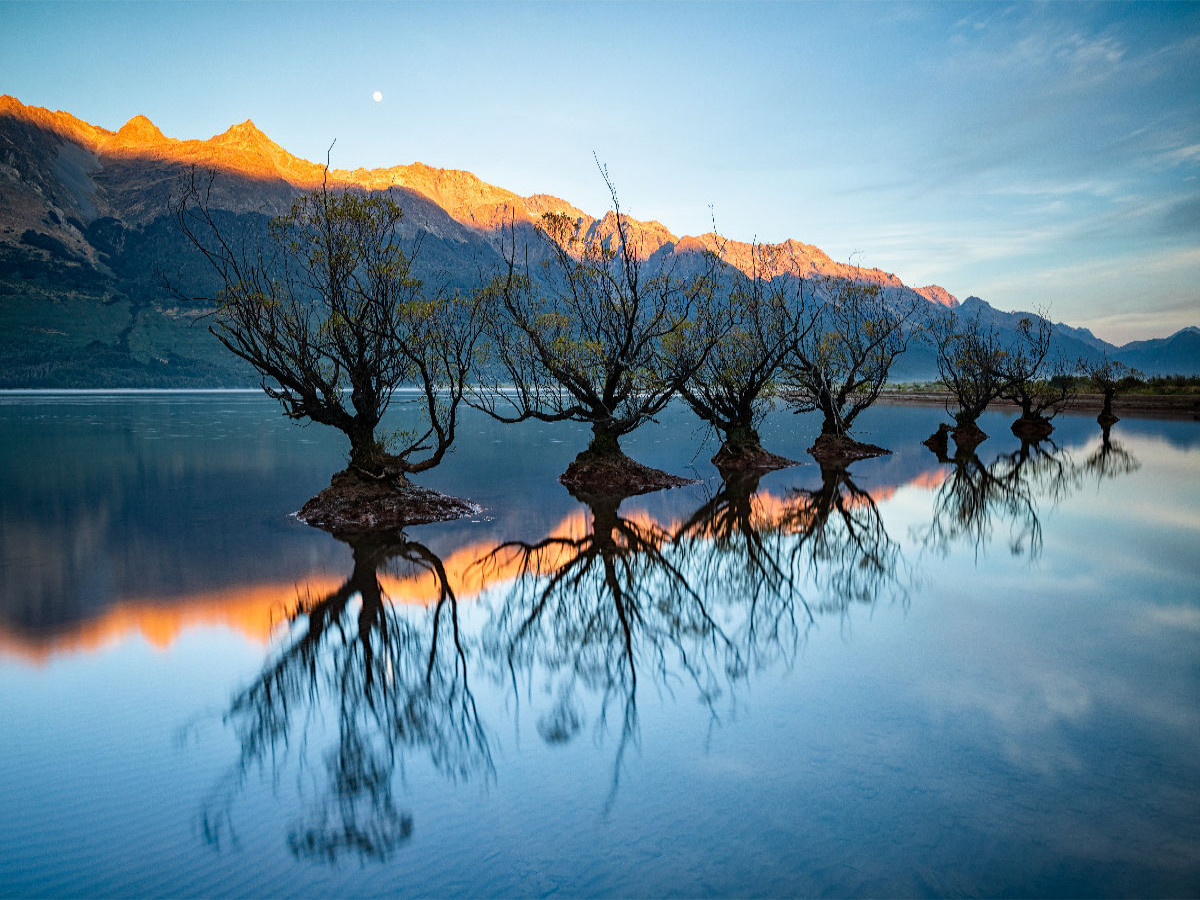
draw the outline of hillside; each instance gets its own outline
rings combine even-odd
[[[293,197],[328,180],[333,187],[389,192],[405,210],[403,236],[421,244],[416,269],[420,278],[466,289],[478,273],[501,265],[501,227],[513,222],[524,233],[547,211],[568,215],[581,236],[607,241],[615,234],[616,218],[612,210],[595,217],[559,198],[539,193],[525,198],[466,173],[416,163],[380,169],[332,170],[289,154],[248,120],[206,140],[181,140],[165,136],[149,119],[138,115],[114,132],[86,123],[70,114],[25,106],[13,97],[0,96],[0,387],[225,386],[255,384],[255,377],[210,336],[203,317],[212,310],[203,303],[180,301],[167,282],[191,296],[212,295],[215,286],[206,268],[169,219],[167,200],[191,170],[214,174],[212,201],[232,229],[284,211]],[[936,284],[913,290],[892,273],[838,263],[814,245],[791,240],[770,247],[779,261],[806,274],[848,277],[881,285],[894,300],[916,300],[932,309],[958,307],[958,300]],[[687,264],[703,251],[719,249],[728,266],[751,272],[754,245],[713,235],[677,236],[659,222],[629,220],[631,239],[643,257]],[[1159,341],[1141,342],[1129,351],[1144,371],[1193,371],[1198,367],[1200,335],[1180,333],[1168,348]],[[1064,355],[1120,355],[1118,350],[1084,331],[1063,326]],[[932,377],[932,353],[916,345],[897,365],[896,378]]]

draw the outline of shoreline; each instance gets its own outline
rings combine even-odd
[[[73,396],[120,396],[232,394],[262,395],[261,387],[219,388],[115,388],[0,388],[0,398],[27,398]],[[1112,401],[1115,414],[1149,417],[1188,418],[1200,420],[1200,394],[1142,394],[1133,393],[1119,395]],[[877,402],[891,405],[944,406],[953,398],[949,392],[930,390],[913,391],[885,389],[878,395]],[[1080,393],[1063,412],[1099,413],[1102,407],[1102,394]],[[1015,410],[1018,406],[1010,401],[998,400],[990,403],[988,409],[1006,408]],[[417,393],[419,389],[406,386],[398,389],[396,393]]]
[[[1118,415],[1153,417],[1200,419],[1200,394],[1159,395],[1121,394],[1113,400],[1113,412]],[[879,394],[877,402],[895,405],[946,406],[953,396],[947,391],[926,391],[916,392],[892,390],[884,390]],[[1103,395],[1080,393],[1063,412],[1088,413],[1100,414],[1103,402]],[[990,403],[988,409],[1017,409],[1016,404],[1002,399]]]

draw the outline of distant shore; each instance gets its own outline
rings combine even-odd
[[[1113,403],[1113,411],[1119,415],[1200,419],[1200,394],[1146,394],[1130,393],[1117,395]],[[951,394],[945,391],[929,390],[906,391],[902,390],[884,390],[879,394],[878,402],[899,405],[945,406],[953,403]],[[1067,411],[1085,413],[1099,413],[1104,399],[1101,394],[1082,393],[1077,394]],[[994,401],[989,408],[1017,408],[1009,401]]]
[[[1200,393],[1188,394],[1148,394],[1130,393],[1118,395],[1114,401],[1113,407],[1115,414],[1132,416],[1200,419]],[[260,387],[230,388],[0,388],[0,397],[29,397],[63,395],[127,396],[134,395],[195,394],[241,394],[258,395],[262,393]],[[950,392],[924,388],[912,389],[886,389],[879,394],[878,402],[894,405],[945,406],[953,401]],[[1099,413],[1102,407],[1102,394],[1080,393],[1073,400],[1067,411],[1083,413]],[[989,408],[1016,408],[1014,403],[1006,401],[994,401]],[[407,386],[398,389],[398,393],[417,393],[420,389]]]

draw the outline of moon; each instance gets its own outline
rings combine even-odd
[[[373,100],[378,103],[382,101],[383,95],[381,91],[377,90],[372,94]]]

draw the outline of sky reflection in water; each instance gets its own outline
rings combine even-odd
[[[0,398],[4,504],[0,527],[0,697],[8,724],[0,749],[0,848],[0,893],[10,895],[414,893],[455,894],[1006,894],[1077,895],[1193,894],[1200,877],[1198,790],[1200,426],[1193,422],[1120,421],[1105,443],[1091,418],[1062,417],[1054,444],[1023,449],[993,413],[979,456],[940,462],[918,442],[945,416],[937,409],[879,408],[864,423],[864,437],[897,450],[893,456],[823,473],[804,453],[817,423],[776,413],[763,429],[766,446],[805,465],[724,485],[692,420],[677,408],[627,444],[638,460],[701,478],[699,486],[613,502],[578,503],[554,479],[585,441],[573,427],[502,428],[470,418],[457,454],[424,482],[484,504],[479,519],[413,528],[388,540],[343,544],[286,516],[326,482],[344,452],[336,435],[288,425],[257,395]]]

